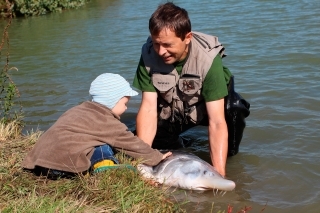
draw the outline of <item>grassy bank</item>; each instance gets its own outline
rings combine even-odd
[[[142,179],[140,175],[132,170],[128,169],[117,169],[105,171],[94,175],[79,175],[72,179],[66,179],[50,180],[43,176],[39,177],[21,168],[21,163],[27,152],[30,151],[42,132],[38,131],[32,132],[25,135],[21,135],[21,126],[19,122],[14,121],[7,124],[0,123],[0,213],[18,213],[22,212],[27,213],[40,213],[44,212],[48,213],[79,212],[91,213],[114,212],[132,213],[137,212],[150,212],[154,213],[161,212],[169,213],[176,212],[188,212],[183,208],[186,202],[177,202],[170,190],[165,187],[159,186],[156,187]],[[235,211],[231,205],[226,210],[219,211],[216,213],[247,213],[251,211],[251,207],[245,207]],[[137,163],[127,158],[120,154],[117,157],[121,163],[130,164],[135,167]]]
[[[148,212],[152,213],[163,212],[167,213],[178,212],[188,212],[183,208],[186,202],[177,202],[172,193],[168,188],[161,186],[155,186],[143,180],[139,174],[129,169],[117,169],[109,170],[92,175],[79,175],[72,179],[66,179],[50,180],[43,176],[37,176],[21,168],[21,163],[28,151],[30,151],[42,132],[38,131],[32,132],[25,135],[21,135],[21,127],[18,122],[14,121],[7,124],[0,123],[0,213],[18,213],[22,212],[27,213],[62,213],[77,212],[93,213],[112,212],[132,213],[137,212],[141,213]],[[236,211],[232,206],[228,206],[227,210],[218,211],[217,213],[246,213],[250,211],[251,207],[246,207]],[[137,163],[127,158],[120,154],[117,157],[121,163],[130,164],[135,167]]]
[[[41,132],[33,132],[25,136],[21,136],[15,123],[11,123],[7,125],[0,125],[0,212],[65,212],[169,212],[184,212],[181,205],[175,203],[170,200],[170,193],[164,188],[156,188],[142,180],[138,174],[128,169],[120,169],[103,172],[89,176],[78,176],[73,179],[50,180],[45,177],[39,177],[21,169],[21,163],[22,160],[41,134]],[[128,161],[128,159],[122,158],[121,161]]]

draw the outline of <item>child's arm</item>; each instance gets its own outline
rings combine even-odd
[[[164,154],[163,153],[163,157],[162,160],[163,160],[168,157],[172,155],[172,152],[168,152]]]

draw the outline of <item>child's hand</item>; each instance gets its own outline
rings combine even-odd
[[[164,154],[163,155],[162,160],[163,160],[173,154],[171,153],[173,152],[168,152]]]

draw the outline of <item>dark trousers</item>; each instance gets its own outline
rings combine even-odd
[[[157,130],[152,146],[152,148],[159,149],[177,149],[186,147],[190,145],[191,141],[185,138],[180,137],[180,134],[186,131],[191,128],[198,126],[189,121],[187,122],[181,122],[178,120],[174,122],[172,122],[168,120],[164,120],[160,118],[158,118]],[[209,122],[205,121],[199,125],[203,125],[207,126]]]

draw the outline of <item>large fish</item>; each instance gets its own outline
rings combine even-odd
[[[173,151],[171,156],[160,162],[157,166],[152,167],[144,164],[140,164],[137,166],[139,171],[144,178],[153,180],[161,184],[184,189],[197,190],[208,190],[213,189],[225,191],[232,191],[235,187],[235,183],[222,177],[211,165],[193,154],[181,152]]]

